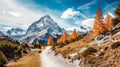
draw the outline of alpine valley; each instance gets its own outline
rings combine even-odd
[[[40,44],[47,44],[48,38],[51,36],[53,36],[54,41],[56,41],[62,34],[65,30],[65,29],[60,27],[51,17],[52,16],[46,15],[42,17],[38,20],[34,22],[29,26],[27,30],[24,30],[20,28],[15,27],[17,28],[13,28],[9,30],[6,32],[8,36],[9,36],[14,39],[25,41],[30,43],[34,43],[38,40]],[[78,31],[80,34],[83,33],[81,34],[88,33],[92,30],[92,28],[84,25],[81,25]],[[72,32],[72,30],[67,30],[66,29],[67,33],[71,34]]]

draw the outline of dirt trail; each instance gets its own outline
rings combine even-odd
[[[46,49],[44,49],[40,55],[41,59],[41,66],[44,67],[79,67],[78,64],[79,66],[79,61],[73,62],[75,63],[70,63],[70,61],[69,60],[64,58],[60,55],[59,56],[55,56],[53,52],[51,50],[51,46],[47,46]]]

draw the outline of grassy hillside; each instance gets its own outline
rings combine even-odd
[[[7,62],[12,60],[16,60],[22,57],[22,53],[27,53],[28,49],[29,51],[29,46],[28,45],[24,43],[20,43],[19,41],[11,39],[10,37],[4,36],[0,36],[0,54],[1,58],[0,62],[0,66],[2,66],[7,63]],[[3,62],[3,60],[4,60],[4,61]]]
[[[119,67],[120,61],[119,56],[120,58],[120,46],[119,48],[120,44],[120,24],[119,24],[112,29],[112,30],[104,32],[105,33],[98,35],[100,36],[93,37],[95,36],[88,35],[81,39],[72,43],[62,46],[64,47],[55,46],[54,51],[56,55],[58,54],[62,54],[64,58],[70,59],[71,61],[71,62],[77,59],[78,60],[80,60],[80,66],[89,67],[97,66],[100,67]]]

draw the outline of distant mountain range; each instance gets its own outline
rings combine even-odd
[[[64,31],[64,28],[62,28],[48,15],[46,15],[42,17],[37,21],[33,22],[28,28],[27,30],[24,30],[20,28],[13,28],[7,31],[6,34],[11,37],[15,39],[20,40],[26,41],[31,43],[35,43],[37,39],[41,44],[46,44],[49,37],[52,36],[53,36],[54,41],[56,41]],[[79,29],[81,30],[77,31],[81,34],[84,33],[88,33],[93,29],[89,27],[84,25],[81,25]],[[66,29],[67,33],[71,34],[72,32],[72,30],[67,30]]]
[[[25,34],[26,30],[24,30],[20,28],[13,28],[9,30],[8,29],[7,34],[12,36],[15,35],[21,35]]]
[[[80,27],[80,31],[78,32],[83,33],[89,33],[92,29],[92,28],[85,25],[81,25]]]
[[[20,28],[13,28],[11,29],[6,32],[7,34],[8,35],[13,38],[19,40],[26,32],[27,31]]]

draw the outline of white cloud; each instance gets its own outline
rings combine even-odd
[[[80,25],[81,25],[81,21],[76,21],[75,24]]]
[[[75,23],[77,26],[74,26],[72,25],[68,27],[66,27],[66,30],[71,30],[76,29],[78,31],[82,31],[80,29],[80,25],[82,25],[92,28],[94,23],[94,18],[88,18],[82,21],[78,20],[76,20]]]
[[[113,18],[116,17],[110,12],[107,13]],[[108,14],[104,15],[104,18],[106,18],[106,15]]]
[[[70,18],[72,19],[77,16],[82,16],[84,18],[88,18],[86,16],[78,11],[73,9],[74,8],[67,8],[69,9],[65,10],[61,16],[61,18],[65,19]]]
[[[6,30],[9,30],[13,28],[9,26],[8,26],[3,28]]]
[[[64,21],[58,17],[55,17],[57,16],[52,14],[54,11],[54,13],[58,13],[58,11],[54,10],[52,10],[48,8],[40,7],[45,9],[43,10],[45,11],[39,10],[41,11],[37,11],[31,10],[27,8],[20,4],[21,3],[16,2],[16,0],[8,0],[7,2],[4,0],[0,0],[0,22],[1,20],[0,24],[9,26],[9,25],[15,27],[19,27],[23,29],[27,29],[32,23],[40,19],[40,17],[44,16],[45,15],[50,15],[53,19],[54,20],[58,23],[58,25],[62,26],[63,27],[68,27],[71,25],[64,23]]]
[[[19,4],[14,1],[16,0],[8,0],[7,2],[4,0],[0,0],[0,4],[2,4],[2,6],[0,6],[0,12],[1,16],[0,14],[0,20],[3,22],[0,22],[0,24],[4,25],[8,25],[9,26],[10,25],[14,27],[20,27],[24,29],[27,29],[30,24],[34,22],[34,21],[39,19],[41,16],[42,15],[44,14],[39,13],[41,14],[38,14],[29,10],[21,5],[19,5]]]
[[[76,29],[78,32],[80,29],[80,28],[76,26],[72,26],[65,29],[68,31],[70,31]]]
[[[69,9],[65,10],[61,16],[61,18],[65,18],[64,19],[68,18],[72,18],[77,15],[79,15],[79,11],[76,11],[72,8],[67,8]]]
[[[20,17],[22,15],[18,12],[6,10],[3,10],[3,14],[6,15],[8,14],[9,15],[13,17]]]
[[[84,26],[91,27],[92,29],[94,22],[94,18],[88,18],[90,19],[83,20],[81,24],[82,25],[86,25]]]
[[[95,4],[97,0],[94,0],[90,2],[78,7],[78,11],[79,10],[89,9],[91,5]]]

